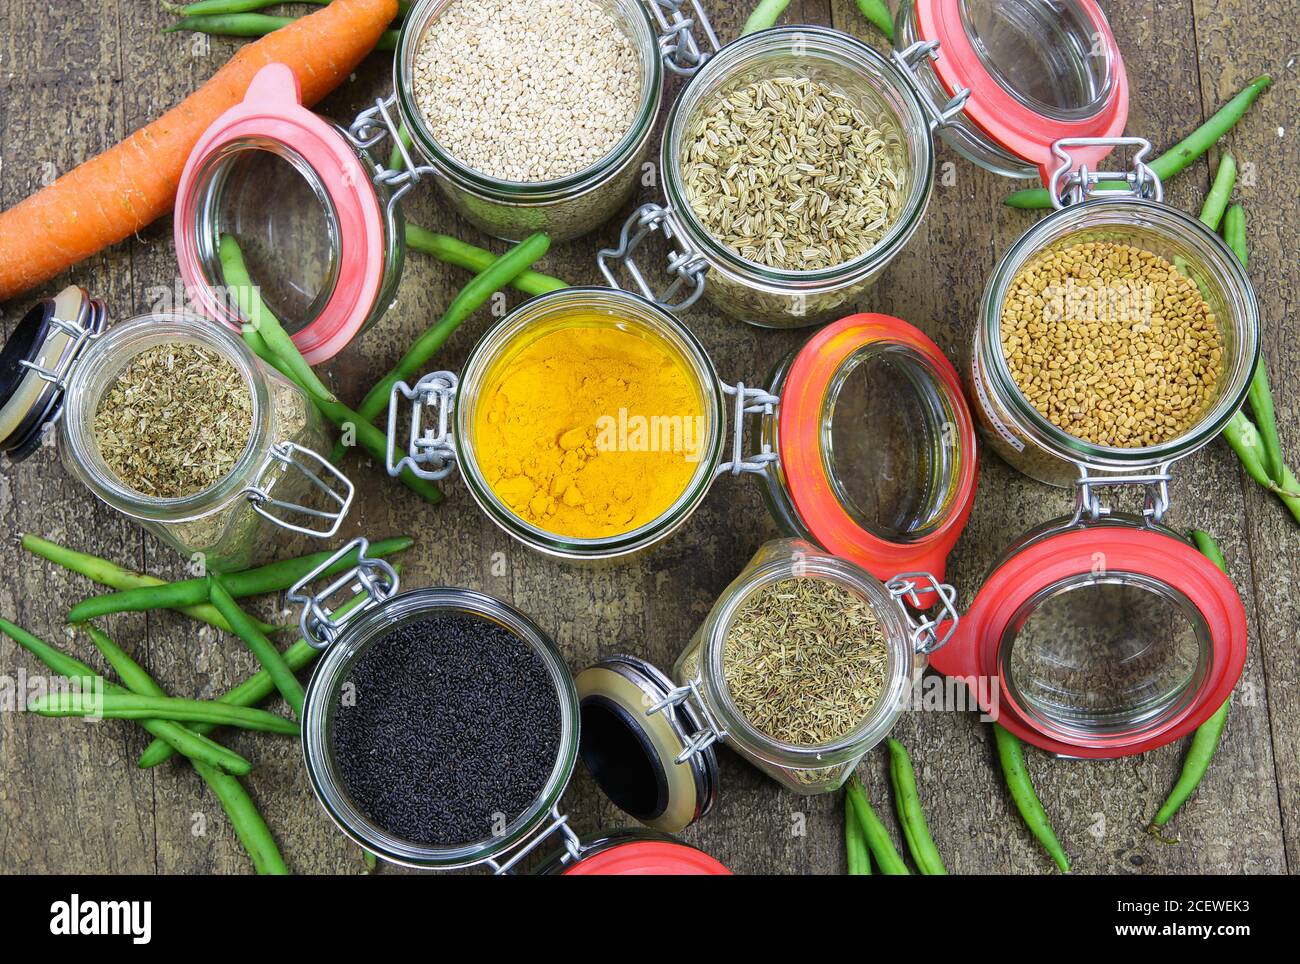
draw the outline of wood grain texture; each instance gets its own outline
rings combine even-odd
[[[1251,618],[1251,653],[1222,747],[1205,783],[1170,827],[1180,844],[1160,844],[1142,831],[1179,772],[1182,745],[1119,762],[1078,762],[1027,754],[1039,793],[1079,871],[1100,873],[1285,872],[1300,862],[1300,733],[1296,527],[1277,504],[1245,481],[1227,447],[1217,443],[1177,468],[1172,525],[1203,527],[1220,539]],[[346,464],[361,493],[344,534],[416,535],[418,545],[403,557],[405,586],[444,584],[479,589],[512,602],[554,635],[575,672],[601,655],[627,650],[668,667],[725,586],[763,541],[777,534],[752,480],[725,478],[677,536],[629,566],[594,570],[561,568],[517,545],[479,514],[460,482],[449,482],[442,506],[427,507],[356,455]],[[1300,451],[1300,380],[1290,318],[1300,281],[1294,213],[1300,175],[1294,132],[1297,82],[1284,15],[1265,4],[1230,10],[1204,0],[1133,0],[1110,10],[1133,88],[1129,129],[1165,147],[1191,128],[1256,73],[1269,68],[1278,80],[1229,140],[1240,162],[1253,162],[1254,182],[1237,190],[1248,212],[1253,261],[1284,442]],[[247,872],[250,868],[219,807],[189,766],[177,760],[143,773],[132,765],[147,739],[140,729],[117,721],[91,725],[3,712],[0,716],[0,871]],[[31,6],[0,0],[0,202],[6,206],[168,108],[214,72],[239,42],[159,33],[170,18],[157,4],[106,0]],[[939,185],[922,229],[858,308],[893,313],[922,327],[956,361],[966,356],[983,284],[1000,256],[1034,217],[1001,206],[1010,185],[941,147]],[[31,531],[166,577],[182,574],[178,558],[88,495],[46,449],[27,464],[0,468],[1,565],[14,576],[0,585],[0,613],[97,664],[91,648],[62,627],[68,605],[93,591],[88,581],[22,554],[16,535]],[[952,872],[1047,873],[1052,866],[1021,825],[1002,784],[988,728],[968,713],[927,712],[907,715],[894,732],[910,748],[934,837]],[[715,812],[683,835],[742,873],[843,873],[840,796],[793,797],[724,749],[721,797]],[[226,733],[230,747],[256,761],[247,783],[295,870],[364,873],[359,852],[336,832],[312,799],[295,740]],[[251,672],[255,662],[237,641],[171,613],[112,618],[104,627],[177,695],[214,696]],[[1069,494],[1033,483],[985,454],[976,509],[952,559],[951,576],[968,602],[987,567],[1026,526],[1067,512]],[[468,275],[412,254],[394,310],[322,372],[343,397],[355,400],[445,306]],[[46,286],[43,293],[74,279],[106,299],[115,320],[130,317],[177,284],[169,222],[164,221]],[[754,330],[699,307],[686,315],[726,379],[759,380],[807,335]],[[615,241],[622,214],[589,237],[555,247],[540,267],[573,283],[597,283],[594,251]],[[344,120],[390,88],[391,61],[376,54],[321,109]],[[580,833],[628,823],[579,768],[565,806]],[[884,47],[851,0],[795,0],[785,20],[834,25]],[[405,207],[412,222],[485,244],[424,185]],[[896,837],[884,752],[876,752],[860,769],[870,796]],[[1195,211],[1212,173],[1203,160],[1169,186],[1169,202]],[[438,365],[455,369],[492,318],[485,308],[468,321],[439,355]],[[723,40],[736,36],[750,4],[709,4]],[[26,653],[0,639],[0,676],[40,672]],[[25,300],[3,307],[6,335],[25,308]],[[288,619],[281,600],[265,600],[262,618]]]

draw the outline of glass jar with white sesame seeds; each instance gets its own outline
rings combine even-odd
[[[1193,217],[1162,203],[1159,179],[1143,161],[1150,144],[1139,138],[1114,138],[1113,145],[1138,148],[1131,171],[1105,172],[1076,167],[1072,141],[1057,142],[1060,165],[1049,181],[1055,212],[1026,232],[1004,256],[991,277],[983,297],[968,370],[976,416],[987,442],[1013,467],[1046,484],[1071,487],[1098,475],[1165,475],[1170,464],[1196,451],[1219,435],[1244,402],[1258,357],[1259,321],[1256,299],[1244,267],[1219,236]],[[1181,376],[1189,361],[1196,361],[1201,333],[1214,344],[1191,395]],[[1069,272],[1084,251],[1088,258],[1108,258]],[[1095,190],[1101,180],[1128,184],[1128,189]],[[1201,314],[1182,327],[1189,305]]]
[[[419,162],[429,166],[440,189],[462,216],[490,235],[514,241],[539,230],[559,241],[579,236],[602,224],[627,200],[641,178],[663,92],[665,67],[679,74],[691,74],[718,45],[698,0],[692,0],[689,17],[680,9],[683,0],[533,0],[525,5],[507,0],[419,0],[405,18],[395,57],[395,103]],[[704,48],[691,35],[692,26],[702,32]]]

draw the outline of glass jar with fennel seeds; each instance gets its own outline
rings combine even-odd
[[[243,569],[274,549],[277,533],[291,531],[324,537],[333,535],[350,505],[353,485],[324,458],[330,442],[322,419],[301,390],[261,363],[232,331],[207,319],[182,313],[157,312],[124,321],[103,332],[102,310],[75,286],[40,304],[23,318],[5,350],[3,382],[13,385],[12,373],[22,374],[15,391],[4,398],[2,424],[31,421],[28,437],[59,421],[59,452],[68,471],[104,502],[133,519],[183,555],[211,570]],[[22,365],[10,350],[19,342],[35,367]],[[36,447],[29,442],[10,453],[21,458]]]

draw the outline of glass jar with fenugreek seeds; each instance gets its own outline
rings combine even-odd
[[[333,535],[350,507],[352,483],[328,462],[329,440],[321,417],[302,390],[260,362],[235,334],[205,318],[179,313],[155,313],[130,319],[103,332],[103,307],[75,286],[33,308],[20,322],[5,347],[0,367],[0,445],[16,460],[30,455],[57,420],[60,454],[67,470],[97,496],[206,570],[241,570],[272,553],[281,536],[289,531],[322,537]]]
[[[645,204],[627,221],[618,247],[601,252],[600,263],[608,282],[617,284],[621,266],[641,293],[674,308],[687,307],[702,295],[732,317],[763,327],[798,327],[826,322],[852,308],[913,236],[926,210],[935,179],[935,136],[943,136],[981,165],[1017,178],[1048,169],[1051,143],[1061,137],[1117,133],[1127,117],[1127,81],[1105,17],[1091,0],[996,0],[970,4],[921,0],[900,10],[910,42],[887,56],[837,30],[814,26],[791,26],[762,31],[729,43],[697,72],[671,109],[662,144],[663,204]],[[669,240],[668,283],[659,294],[634,256],[640,244],[656,230]],[[1022,70],[1026,51],[1052,71]],[[1093,148],[1088,159],[1100,160],[1106,149]]]
[[[1072,142],[1060,142],[1061,165],[1051,180],[1056,211],[1026,232],[1000,261],[984,292],[968,370],[976,415],[987,443],[1014,467],[1040,481],[1059,486],[1075,485],[1082,474],[1146,474],[1195,452],[1218,435],[1244,402],[1259,353],[1259,316],[1254,292],[1243,266],[1224,242],[1198,220],[1162,203],[1159,180],[1142,159],[1150,145],[1138,138],[1113,141],[1139,149],[1133,172],[1078,172]],[[1092,190],[1102,180],[1129,180],[1131,190]]]

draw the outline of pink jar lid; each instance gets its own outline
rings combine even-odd
[[[334,356],[356,336],[370,314],[383,282],[385,256],[384,213],[368,174],[342,133],[302,105],[298,78],[288,66],[274,62],[257,71],[242,102],[225,112],[204,132],[189,157],[179,183],[174,223],[179,271],[190,296],[209,315],[238,328],[241,320],[205,277],[194,226],[211,159],[241,140],[269,140],[282,145],[303,159],[318,179],[333,210],[338,229],[337,273],[330,296],[315,318],[291,337],[310,365],[319,364]]]

